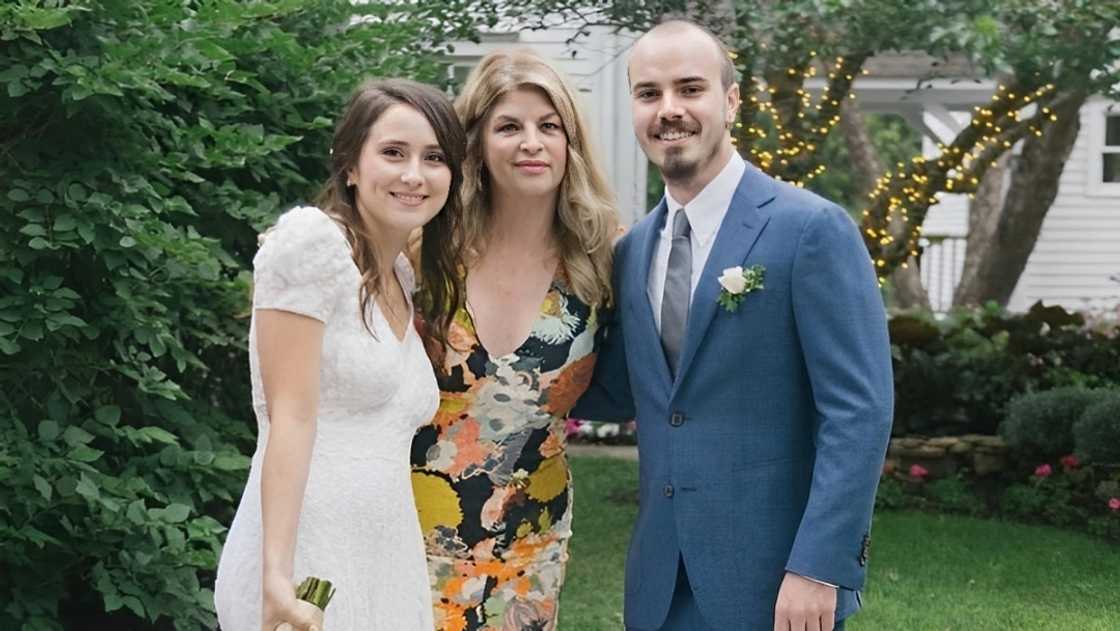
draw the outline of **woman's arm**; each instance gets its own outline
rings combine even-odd
[[[305,609],[297,606],[293,573],[295,541],[315,436],[319,391],[319,379],[324,323],[316,319],[281,310],[263,309],[256,312],[256,333],[261,375],[269,419],[269,432],[263,460],[261,490],[263,542],[262,583],[262,631],[273,631],[281,622],[288,622],[299,630],[315,628]]]

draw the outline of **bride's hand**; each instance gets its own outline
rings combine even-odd
[[[311,604],[297,599],[295,595],[295,586],[287,577],[280,575],[265,575],[262,587],[262,622],[261,631],[323,631],[323,611]]]

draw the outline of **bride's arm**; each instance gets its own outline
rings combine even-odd
[[[289,622],[297,629],[310,629],[312,621],[305,610],[297,607],[293,582],[294,546],[315,436],[319,391],[319,378],[324,325],[321,321],[286,311],[263,309],[256,311],[256,333],[261,375],[270,424],[262,468],[261,491],[263,542],[262,583],[263,594],[262,629],[272,631],[280,622]]]

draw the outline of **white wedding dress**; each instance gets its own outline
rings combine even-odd
[[[438,389],[429,360],[411,322],[402,341],[398,341],[377,305],[371,305],[371,323],[376,339],[366,330],[359,315],[359,275],[341,228],[317,208],[301,207],[285,213],[254,259],[254,309],[277,309],[310,316],[326,323],[322,350],[317,430],[297,533],[293,581],[312,575],[332,581],[338,591],[326,610],[324,631],[429,631],[434,628],[425,553],[410,481],[409,450],[414,431],[432,418],[438,404]],[[261,470],[269,428],[269,418],[261,380],[254,325],[249,344],[253,402],[259,434],[248,481],[216,572],[215,604],[222,631],[260,631],[261,595]],[[411,294],[415,278],[403,254],[394,267],[405,293]]]

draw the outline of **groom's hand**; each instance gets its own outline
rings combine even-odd
[[[775,609],[774,631],[833,631],[837,598],[837,588],[817,582],[787,571],[780,588]]]

